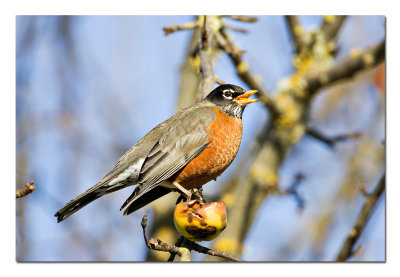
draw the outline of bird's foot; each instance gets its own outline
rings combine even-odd
[[[203,204],[207,202],[204,199],[202,194],[203,190],[200,186],[199,188],[195,188],[191,190],[192,194],[191,199],[195,199],[200,201]]]
[[[185,197],[186,199],[186,201],[194,200],[198,200],[200,202],[204,204],[206,202],[203,197],[202,193],[203,191],[202,187],[195,188],[190,190],[188,190],[183,187],[178,183],[173,183],[173,184],[181,194],[177,200],[177,204],[178,203],[181,201],[185,201]]]

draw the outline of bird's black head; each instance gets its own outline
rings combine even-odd
[[[246,91],[241,87],[229,84],[225,84],[216,88],[208,94],[205,100],[209,101],[215,104],[220,109],[224,112],[231,116],[238,117],[236,118],[241,118],[244,110],[247,104],[253,103],[259,101],[255,99],[249,99],[249,97],[257,92],[256,90]]]

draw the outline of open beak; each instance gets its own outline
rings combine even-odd
[[[252,103],[258,102],[260,100],[247,98],[256,93],[257,93],[257,90],[251,90],[233,99],[233,101],[237,103],[242,105],[246,105]]]

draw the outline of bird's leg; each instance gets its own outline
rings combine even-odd
[[[194,199],[198,199],[202,204],[206,203],[206,202],[203,197],[202,192],[203,191],[202,187],[200,187],[192,189],[192,198]]]
[[[182,194],[185,196],[186,196],[187,200],[190,200],[192,195],[192,193],[188,190],[183,187],[178,183],[177,182],[173,182],[173,184],[181,193]]]

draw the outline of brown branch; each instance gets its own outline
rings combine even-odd
[[[297,53],[300,53],[305,44],[302,37],[302,28],[300,24],[297,16],[291,15],[287,15],[289,16],[285,16],[286,21],[288,25],[290,33],[292,37],[293,43],[295,47]]]
[[[272,99],[268,96],[267,91],[250,72],[247,64],[243,61],[242,57],[243,51],[240,50],[232,43],[227,35],[220,32],[216,32],[215,37],[220,47],[228,54],[235,66],[238,76],[252,89],[258,90],[257,94],[256,94],[258,98],[270,112],[274,116],[280,115]]]
[[[228,25],[225,24],[224,27],[227,29],[237,32],[243,33],[247,33],[248,31],[245,29],[235,27]]]
[[[218,44],[231,58],[235,65],[235,66],[239,65],[242,60],[242,55],[244,52],[236,47],[233,43],[229,42],[227,35],[220,33],[222,32],[217,32],[215,35]]]
[[[147,215],[144,215],[142,219],[142,220],[141,224],[146,247],[150,249],[158,251],[169,252],[173,255],[178,255],[181,257],[181,261],[190,261],[190,250],[186,249],[186,250],[182,247],[177,247],[174,245],[170,245],[161,241],[160,239],[150,238],[150,240],[147,240],[146,232],[145,230],[147,226]]]
[[[350,57],[331,68],[318,74],[317,76],[308,78],[305,80],[307,85],[305,89],[309,92],[309,97],[313,96],[319,89],[324,88],[337,82],[338,81],[342,81],[351,78],[356,74],[364,70],[370,69],[377,65],[385,60],[385,40],[375,45],[367,48],[364,52],[359,55],[355,57]]]
[[[354,255],[353,249],[355,244],[361,235],[364,230],[367,223],[376,205],[377,201],[380,197],[385,189],[385,174],[383,176],[375,188],[374,191],[366,196],[365,201],[361,210],[358,216],[356,223],[350,231],[341,248],[337,257],[336,256],[336,261],[345,261]]]
[[[297,173],[291,185],[286,189],[279,189],[278,185],[267,187],[265,185],[261,184],[257,184],[256,189],[260,192],[264,193],[266,195],[270,194],[274,194],[282,196],[293,196],[293,197],[296,202],[299,213],[303,211],[305,207],[305,201],[303,197],[299,194],[298,189],[299,185],[307,178],[301,173]]]
[[[359,182],[355,184],[356,189],[358,189],[363,195],[364,196],[366,197],[370,195],[370,193],[368,193],[366,188],[364,184],[365,183],[363,183],[359,181]]]
[[[324,35],[326,42],[328,42],[332,40],[335,40],[340,30],[342,25],[346,18],[346,16],[334,16],[332,21],[329,20],[329,18],[332,18],[332,16],[325,16],[324,19],[323,23],[320,29],[320,30]]]
[[[224,258],[231,261],[240,262],[242,262],[245,261],[241,259],[233,256],[227,253],[211,249],[200,245],[194,242],[191,242],[191,244],[192,250],[196,251],[200,253],[218,257]]]
[[[305,201],[303,197],[299,194],[298,189],[299,185],[307,178],[301,173],[298,173],[295,177],[294,181],[293,182],[288,189],[285,190],[286,195],[292,195],[294,198],[297,204],[298,209],[300,212],[304,210],[305,206]]]
[[[171,245],[167,243],[161,241],[160,239],[150,238],[147,245],[146,246],[150,249],[158,251],[167,252],[171,253],[172,254],[178,255],[181,257],[181,261],[190,261],[190,250],[184,247],[176,247],[175,245]]]
[[[146,232],[145,230],[147,226],[147,215],[144,215],[141,224],[143,232],[143,235],[146,247],[152,250],[167,252],[172,253],[168,261],[173,261],[175,256],[178,255],[181,257],[181,261],[190,261],[190,251],[193,250],[207,255],[220,257],[232,261],[244,261],[240,259],[224,252],[219,251],[210,249],[202,246],[194,242],[188,240],[182,236],[180,237],[175,245],[171,245],[167,243],[163,242],[159,239],[151,238],[147,240]],[[188,247],[182,247],[183,244]]]
[[[333,148],[338,142],[342,142],[347,140],[350,139],[358,139],[362,137],[362,134],[358,132],[351,133],[347,134],[339,135],[332,137],[328,137],[324,135],[320,132],[313,128],[309,128],[306,130],[306,134],[324,143],[330,147]]]
[[[16,190],[16,198],[20,198],[25,196],[33,192],[35,189],[34,181],[33,180],[29,182],[24,186],[25,187]]]
[[[174,25],[170,27],[166,26],[163,27],[164,34],[167,35],[168,35],[174,32],[183,30],[194,29],[198,27],[199,26],[198,22],[189,22],[191,23],[187,23],[180,25]]]
[[[212,62],[211,51],[210,47],[211,43],[212,31],[209,21],[208,16],[204,16],[204,23],[200,30],[201,34],[200,53],[200,67],[202,75],[201,88],[202,94],[202,98],[205,98],[212,90],[215,84],[215,80]]]
[[[228,15],[226,16],[234,20],[238,21],[247,22],[251,23],[259,21],[257,17],[253,17],[240,15]]]
[[[148,219],[147,215],[144,215],[142,219],[141,223],[143,234],[144,240],[147,247],[149,243],[148,242],[145,230],[147,226],[147,219]]]
[[[176,247],[181,247],[183,244],[185,238],[182,234],[178,239],[176,243],[175,244]],[[171,253],[171,254],[168,260],[169,262],[173,262],[175,258],[176,254],[177,253]]]
[[[177,105],[177,109],[188,107],[196,102],[201,100],[201,94],[199,89],[201,81],[201,76],[199,73],[199,68],[198,64],[199,56],[200,30],[196,28],[193,32],[191,40],[189,43],[186,53],[186,58],[184,62],[181,66],[181,71],[179,93],[178,101]]]

